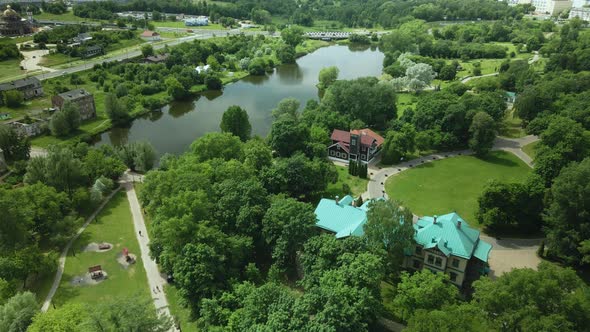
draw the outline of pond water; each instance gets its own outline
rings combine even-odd
[[[223,91],[208,91],[191,101],[181,102],[174,102],[164,108],[162,112],[155,112],[134,120],[128,128],[115,128],[101,135],[98,144],[110,144],[117,145],[135,141],[149,141],[156,149],[159,155],[166,153],[179,154],[187,150],[192,142],[207,132],[218,131],[223,112],[230,106],[239,105],[248,112],[253,134],[265,137],[269,131],[272,121],[271,112],[282,99],[289,97],[296,97],[303,106],[310,99],[318,99],[318,73],[323,67],[336,66],[340,69],[339,79],[351,79],[367,76],[377,76],[381,74],[384,55],[378,49],[353,45],[347,46],[335,45],[318,49],[314,52],[298,59],[296,64],[278,66],[273,73],[265,76],[249,76],[235,83],[225,86]]]

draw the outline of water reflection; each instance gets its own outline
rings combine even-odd
[[[271,110],[284,98],[293,97],[301,101],[302,107],[309,99],[318,100],[323,95],[316,87],[319,72],[323,67],[336,66],[340,69],[339,79],[350,79],[366,76],[380,76],[384,55],[375,48],[337,45],[319,49],[311,54],[298,59],[296,65],[284,65],[277,67],[274,73],[261,76],[249,76],[235,83],[226,86],[223,91],[205,92],[199,97],[187,102],[174,102],[163,108],[163,112],[155,112],[135,120],[130,128],[116,128],[101,135],[99,144],[120,144],[133,141],[146,140],[152,143],[160,155],[167,153],[179,154],[186,150],[195,139],[210,131],[218,131],[223,112],[230,106],[239,105],[248,112],[253,135],[267,136],[272,121]]]

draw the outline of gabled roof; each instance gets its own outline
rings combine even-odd
[[[85,97],[92,94],[81,88],[80,89],[76,89],[59,94],[59,96],[65,100],[74,100],[78,99],[82,97]]]
[[[367,220],[366,214],[371,200],[366,201],[361,207],[356,207],[352,205],[354,200],[349,194],[337,202],[331,199],[321,199],[315,210],[317,221],[316,225],[321,228],[335,233],[336,238],[342,238],[350,236],[360,236],[364,235],[364,226]]]
[[[0,84],[0,91],[6,91],[16,89],[30,85],[39,85],[41,84],[39,80],[35,77],[27,77],[29,78],[20,79]]]
[[[420,218],[414,226],[416,232],[414,237],[416,242],[428,249],[436,247],[447,256],[452,255],[468,259],[473,256],[487,263],[489,253],[492,247],[490,244],[480,239],[480,232],[472,228],[456,213],[451,213],[436,217],[436,224],[433,217],[427,216]]]
[[[349,146],[348,146],[342,142],[337,142],[333,144],[328,147],[329,148],[333,147],[334,146],[340,146],[340,148],[344,150],[344,151],[348,153],[350,152],[349,150]]]
[[[379,146],[384,142],[384,138],[370,129],[366,128],[364,129],[353,130],[352,129],[351,134],[359,135],[361,138],[361,144],[366,145],[372,145],[374,141],[378,147]]]
[[[334,129],[331,135],[331,139],[334,141],[336,141],[349,144],[348,143],[350,142],[350,132],[337,129]]]

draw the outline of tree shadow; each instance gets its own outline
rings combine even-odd
[[[500,166],[515,167],[519,165],[514,161],[506,158],[505,159],[505,154],[488,154],[488,155],[481,157],[475,157],[483,161],[496,165]]]
[[[66,304],[73,299],[80,295],[80,290],[78,286],[73,286],[70,281],[76,276],[64,273],[62,276],[62,281],[55,294],[52,300],[52,304],[56,307],[62,306]],[[81,275],[86,272],[83,271],[79,273]],[[90,286],[79,286],[82,287],[92,287]]]

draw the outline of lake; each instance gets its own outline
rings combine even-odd
[[[203,93],[192,101],[174,102],[163,108],[163,112],[154,112],[134,120],[128,128],[115,128],[101,135],[98,144],[110,144],[117,145],[135,141],[149,141],[155,148],[160,156],[165,153],[179,154],[187,150],[192,142],[207,132],[218,131],[223,112],[232,105],[239,105],[248,112],[253,134],[265,137],[269,132],[272,120],[271,112],[282,99],[290,97],[297,98],[303,107],[309,99],[319,100],[317,87],[319,71],[324,67],[336,66],[340,69],[339,79],[352,79],[360,77],[381,75],[384,54],[374,47],[332,45],[319,49],[312,53],[298,59],[296,64],[278,66],[273,73],[265,76],[249,76],[239,81],[224,87],[223,91],[211,91]]]

